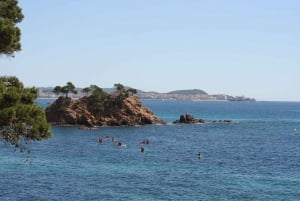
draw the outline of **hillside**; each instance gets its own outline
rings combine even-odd
[[[169,94],[175,94],[190,95],[200,95],[198,94],[203,95],[207,95],[209,94],[204,91],[199,89],[191,89],[189,90],[177,90],[166,93]]]

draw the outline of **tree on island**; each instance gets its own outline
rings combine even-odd
[[[133,88],[131,88],[125,89],[127,88],[123,85],[119,83],[115,84],[114,85],[114,86],[119,94],[119,95],[124,97],[125,98],[129,96],[130,93],[132,95],[137,94],[137,90]]]
[[[126,92],[124,85],[120,84],[121,83],[117,83],[113,85],[115,86],[113,87],[115,87],[117,92],[116,92],[117,94],[115,102],[116,102],[115,105],[116,108],[121,107],[121,105],[123,101],[127,96],[128,98],[128,94]]]
[[[86,94],[86,96],[89,96],[92,90],[91,87],[86,87],[82,89],[82,92]]]
[[[40,140],[48,138],[51,136],[50,127],[46,120],[45,111],[34,102],[37,97],[38,91],[36,88],[25,88],[22,83],[17,77],[11,76],[0,76],[0,140],[20,148],[21,152],[25,146],[26,143],[32,140]],[[14,52],[21,51],[21,42],[20,44],[21,33],[20,29],[15,25],[20,22],[21,22],[24,17],[22,10],[18,5],[18,0],[0,0],[0,55],[4,55],[14,57]]]
[[[119,84],[121,83],[118,83],[114,84],[114,86],[119,94],[126,94],[126,90],[124,86],[125,85]]]
[[[104,97],[108,95],[109,94],[104,91],[103,90],[102,88],[96,85],[90,85],[90,87],[83,88],[82,91],[83,92],[87,94],[87,96],[89,96],[88,94],[92,93],[91,94],[90,96]]]
[[[62,86],[56,86],[53,91],[55,94],[59,95],[60,93],[64,94],[67,99],[68,97],[68,95],[70,92],[74,94],[77,94],[77,91],[75,89],[75,85],[71,82],[67,82],[66,85],[61,87]]]
[[[91,85],[88,87],[86,87],[82,89],[82,92],[86,94],[86,96],[90,96],[92,92],[92,95],[96,93],[100,93],[103,92],[102,88],[101,88],[96,85]]]
[[[62,91],[62,87],[61,86],[57,86],[53,89],[53,93],[56,93],[54,94],[59,95]]]
[[[103,112],[105,107],[104,105],[105,99],[109,97],[109,94],[107,93],[101,88],[96,85],[90,85],[89,90],[91,93],[91,95],[87,97],[88,105],[89,109],[97,116],[100,116],[102,112]]]
[[[132,95],[137,94],[137,90],[133,88],[129,88],[128,90],[127,88],[127,93]]]

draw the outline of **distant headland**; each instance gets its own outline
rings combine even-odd
[[[166,93],[162,93],[151,91],[153,92],[146,92],[141,90],[137,90],[136,96],[140,99],[163,100],[171,100],[192,101],[247,101],[251,102],[256,101],[255,98],[251,98],[243,96],[235,96],[224,94],[209,94],[206,92],[202,90],[198,89],[190,89],[186,90],[177,90]],[[53,92],[54,91],[54,87],[40,87],[39,90],[39,98],[57,98],[60,96]],[[85,96],[86,96],[86,92],[84,92],[84,88],[76,88],[76,89],[78,93],[76,94],[70,94],[70,97],[75,98],[81,98]],[[104,91],[108,93],[111,93],[115,91],[115,88],[103,88],[103,92]]]

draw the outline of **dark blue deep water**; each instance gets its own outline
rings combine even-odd
[[[26,201],[39,200],[43,201],[50,200],[58,201],[63,200],[144,200],[174,200],[178,201],[205,200],[300,200],[300,103],[286,102],[198,102],[154,101],[144,100],[143,105],[151,109],[157,116],[166,121],[168,125],[160,126],[130,127],[122,128],[102,128],[98,130],[81,130],[75,127],[52,127],[53,137],[48,140],[29,144],[30,153],[21,153],[1,144],[0,149],[0,200],[19,200]],[[200,125],[173,125],[172,122],[184,113],[192,113],[195,117],[205,119],[207,123]],[[115,140],[122,140],[128,146],[120,148],[113,144],[108,137],[103,144],[98,143],[97,139],[106,135],[114,136]],[[228,119],[235,121],[230,124],[214,124],[211,120]],[[143,145],[145,152],[141,154],[139,142],[145,139],[149,140],[151,144]],[[40,99],[38,103],[44,107],[52,101]],[[201,151],[201,157],[196,156]]]

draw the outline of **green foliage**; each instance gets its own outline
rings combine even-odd
[[[21,98],[21,102],[25,104],[33,104],[35,99],[38,97],[38,89],[34,87],[30,88],[26,88],[23,90],[23,94]]]
[[[89,95],[92,90],[91,87],[86,87],[82,89],[82,92],[86,94],[86,96],[90,96]]]
[[[66,111],[66,106],[64,105],[62,105],[58,107],[56,111],[58,114],[64,114]]]
[[[114,86],[119,94],[125,97],[128,97],[130,93],[132,95],[137,94],[137,90],[133,88],[129,88],[125,89],[127,88],[123,85],[119,83],[115,84],[114,85]]]
[[[88,95],[88,99],[98,100],[102,100],[108,96],[108,93],[107,93],[101,88],[96,85],[90,85],[90,87],[87,87],[82,90],[87,93],[87,92],[92,94],[89,97]]]
[[[60,86],[56,86],[53,91],[55,94],[59,95],[62,91],[62,87]]]
[[[17,77],[10,76],[12,77],[0,76],[0,139],[6,143],[14,145],[21,148],[24,148],[19,146],[32,140],[40,140],[48,138],[51,136],[50,127],[46,120],[45,111],[34,102],[37,97],[38,91],[36,88],[24,88],[23,84],[19,81]],[[0,0],[0,55],[4,54],[13,57],[14,52],[21,50],[21,45],[20,41],[21,33],[20,29],[15,25],[20,22],[21,22],[24,17],[21,9],[18,5],[18,0]]]
[[[127,93],[132,95],[137,94],[137,90],[133,88],[129,88],[128,90],[127,88]]]
[[[114,85],[115,89],[116,88],[118,94],[118,98],[117,96],[116,102],[117,106],[121,106],[122,103],[124,99],[125,99],[131,95],[133,95],[137,93],[137,90],[133,88],[131,88],[125,89],[127,88],[123,85],[119,83],[115,84]]]
[[[71,82],[67,82],[67,84],[66,85],[61,87],[62,86],[56,86],[53,91],[54,93],[58,94],[62,93],[65,94],[66,98],[68,98],[68,94],[71,92],[72,93],[77,94],[77,91],[75,89],[75,85]]]
[[[48,138],[51,136],[50,127],[46,120],[45,113],[43,109],[34,103],[37,96],[37,89],[33,88],[24,88],[23,84],[15,77],[0,77],[0,140],[3,140],[8,143],[18,146],[20,142],[24,141],[26,142],[32,140],[40,140]]]
[[[104,98],[108,96],[108,95],[107,93],[103,91],[104,90],[96,85],[91,85],[91,89],[93,97],[94,96],[96,96],[100,98]]]
[[[125,93],[126,90],[125,89],[124,85],[120,84],[121,83],[118,83],[114,84],[114,86],[119,93],[122,94],[120,93]]]
[[[16,0],[0,0],[0,51],[0,55],[4,54],[8,56],[15,56],[12,54],[16,51],[22,50],[21,49],[21,42],[20,44],[21,33],[20,29],[15,25],[20,22],[21,22],[24,17],[21,9],[18,5],[18,1]]]
[[[62,91],[66,96],[67,99],[68,97],[68,93],[73,92],[71,93],[77,94],[77,91],[75,89],[75,85],[73,83],[69,82],[68,81],[66,85],[62,87]]]
[[[104,111],[104,101],[109,95],[105,92],[104,92],[102,88],[101,88],[96,85],[91,85],[89,88],[92,93],[91,95],[87,97],[89,109],[90,110],[96,115],[100,115],[100,113]]]

